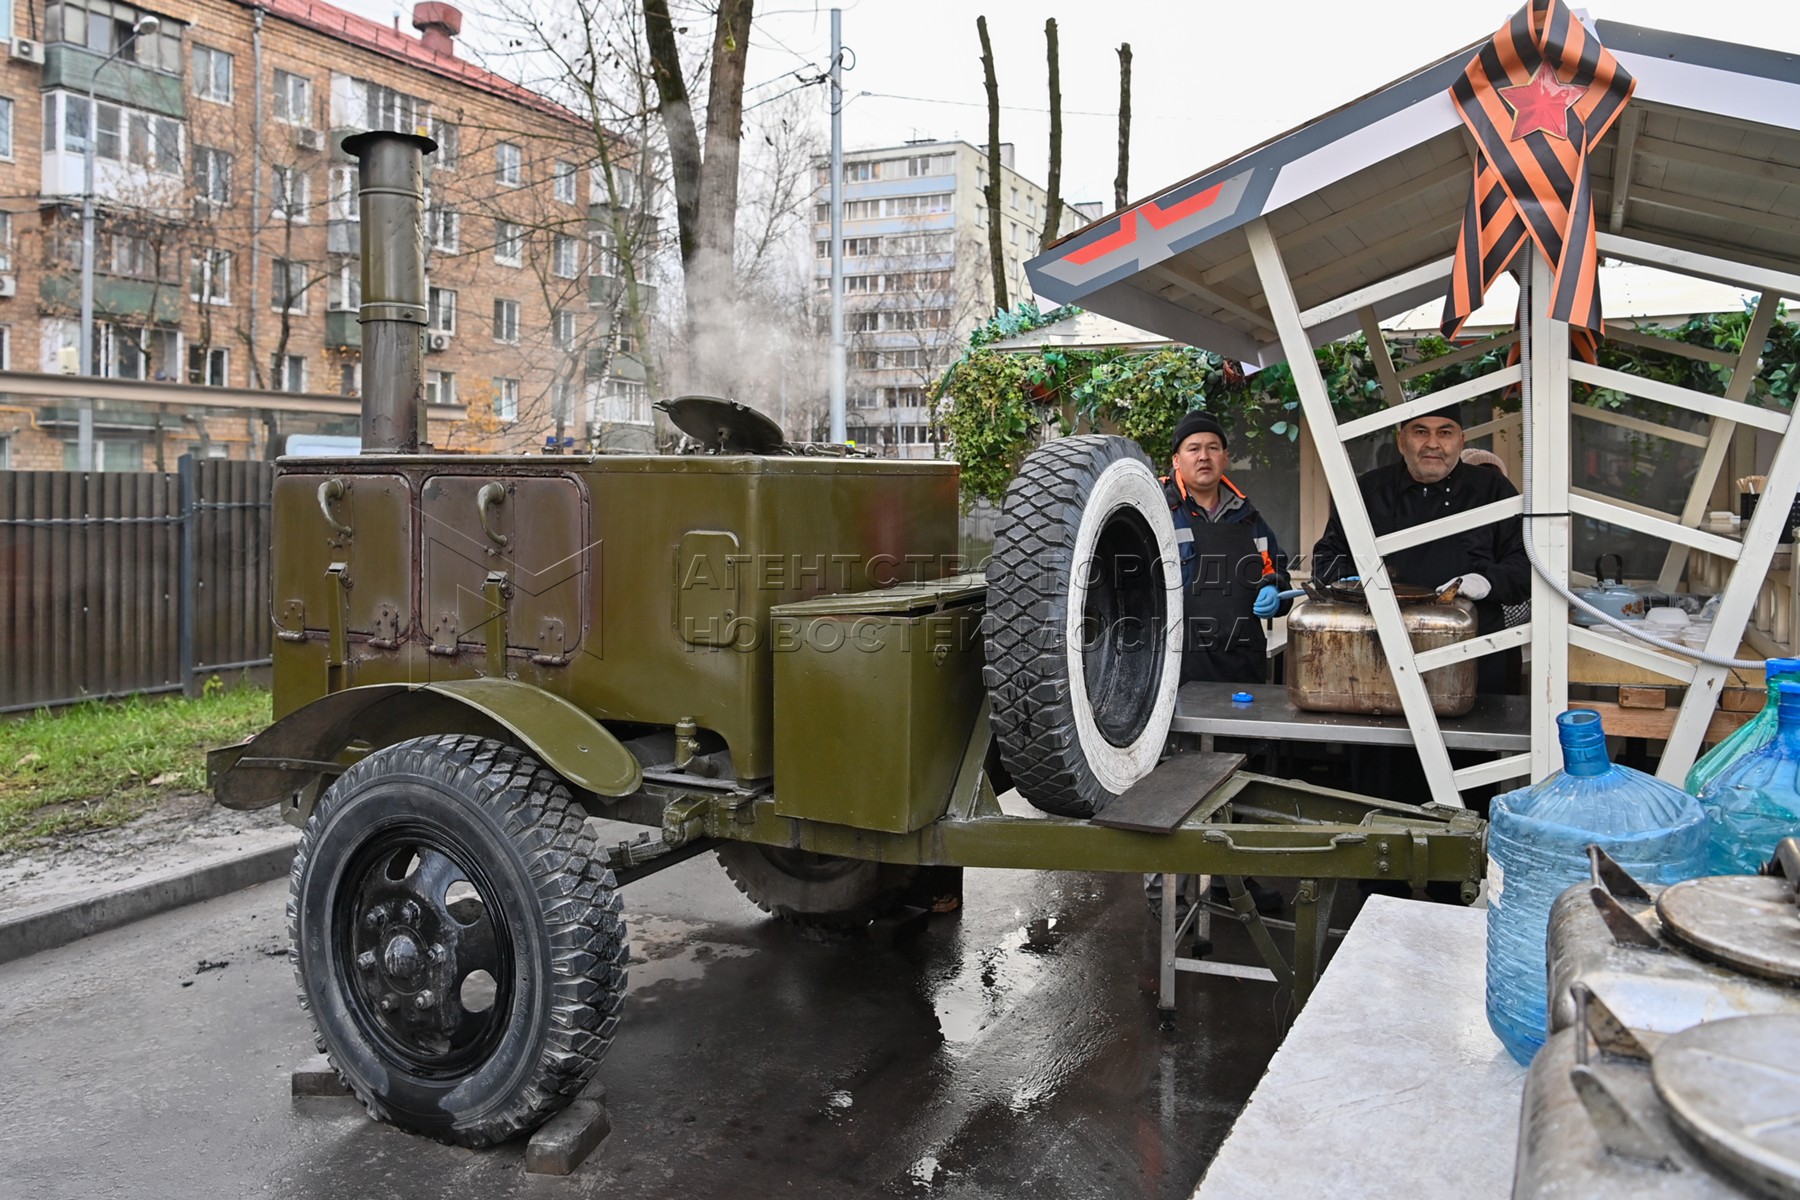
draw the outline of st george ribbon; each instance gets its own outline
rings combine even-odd
[[[1464,216],[1441,328],[1452,337],[1481,302],[1488,287],[1530,239],[1554,267],[1553,317],[1569,323],[1579,353],[1588,358],[1602,329],[1592,191],[1587,156],[1618,118],[1636,86],[1632,77],[1559,0],[1531,0],[1483,45],[1450,90],[1454,103],[1477,145],[1473,188]]]

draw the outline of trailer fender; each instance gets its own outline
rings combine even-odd
[[[208,758],[209,780],[218,804],[243,811],[279,803],[318,777],[342,770],[336,759],[354,739],[379,747],[417,736],[450,733],[468,733],[517,741],[576,788],[604,796],[626,796],[642,784],[642,769],[636,758],[604,727],[569,701],[529,684],[507,679],[478,678],[419,684],[383,684],[351,688],[322,697],[285,716],[247,742],[211,752]]]

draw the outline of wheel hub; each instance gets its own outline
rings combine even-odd
[[[487,901],[479,872],[469,869],[447,847],[395,836],[373,847],[346,879],[350,902],[341,930],[348,943],[339,959],[353,965],[344,975],[363,1023],[401,1059],[424,1073],[459,1070],[484,1057],[505,1030],[503,990],[490,1003],[473,1010],[464,1002],[464,983],[480,972],[499,990],[511,976],[512,950]]]

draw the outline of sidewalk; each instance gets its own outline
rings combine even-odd
[[[299,832],[280,821],[275,807],[243,813],[217,807],[207,795],[172,797],[153,812],[122,827],[58,839],[25,851],[0,855],[0,964],[179,906],[204,900],[286,874]]]

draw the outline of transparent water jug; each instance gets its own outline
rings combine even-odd
[[[1547,1019],[1546,938],[1551,904],[1561,891],[1590,877],[1586,846],[1597,843],[1642,882],[1669,884],[1705,873],[1708,823],[1698,800],[1672,785],[1610,761],[1598,713],[1575,709],[1556,718],[1564,768],[1536,783],[1495,798],[1491,807],[1488,841],[1488,931],[1486,1000],[1489,1025],[1515,1059],[1527,1064],[1545,1040]]]
[[[1800,659],[1774,658],[1766,662],[1767,696],[1765,704],[1755,717],[1741,726],[1698,760],[1690,770],[1686,780],[1686,790],[1697,797],[1715,779],[1741,757],[1768,744],[1775,737],[1777,722],[1777,687],[1781,681],[1800,682]]]
[[[1785,837],[1800,835],[1800,682],[1784,681],[1777,684],[1776,731],[1770,742],[1738,758],[1711,782],[1701,794],[1700,802],[1709,820],[1709,871],[1714,874],[1754,873],[1770,858],[1777,843]]]

